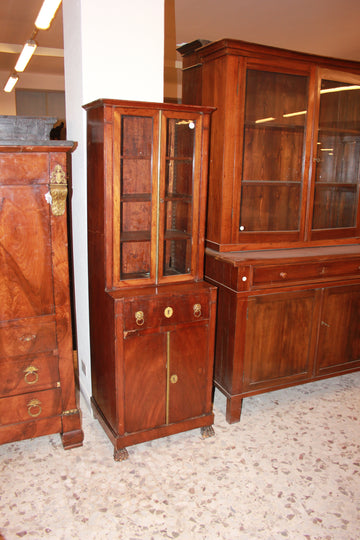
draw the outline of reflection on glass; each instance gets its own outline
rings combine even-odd
[[[315,181],[315,191],[312,229],[324,229],[347,228],[356,226],[356,211],[358,203],[359,191],[360,130],[360,86],[343,83],[339,81],[323,80],[321,85],[320,96],[320,110],[318,134]]]
[[[301,196],[303,177],[303,158],[307,112],[308,78],[304,76],[267,72],[255,70],[247,70],[244,138],[242,186],[239,231],[297,231],[299,227]]]
[[[178,274],[187,274],[191,272],[191,246],[193,211],[192,195],[193,191],[193,166],[195,142],[195,120],[169,118],[167,122],[165,193],[164,245],[164,255],[163,276]]]

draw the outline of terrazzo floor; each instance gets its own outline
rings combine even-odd
[[[83,448],[63,451],[59,434],[0,446],[0,532],[5,540],[25,539],[98,540],[106,539],[143,540],[171,539],[192,540],[272,540],[276,539],[305,540],[359,540],[360,534],[360,372],[245,399],[240,423],[231,425],[225,422],[225,399],[219,392],[215,392],[215,437],[202,440],[199,429],[127,448],[130,456],[125,462],[114,462],[112,445],[82,399],[84,439]]]

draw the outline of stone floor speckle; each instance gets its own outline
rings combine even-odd
[[[114,462],[112,444],[82,401],[84,438],[84,447],[63,451],[59,434],[0,446],[0,532],[5,540],[30,539],[85,540],[148,540],[169,539],[192,540],[277,540],[359,540],[360,531],[360,373],[356,373],[244,399],[240,423],[230,425],[225,422],[225,398],[217,390],[215,394],[215,438],[201,439],[199,429],[127,448],[130,458],[123,462]]]

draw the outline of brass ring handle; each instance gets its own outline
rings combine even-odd
[[[24,370],[25,375],[24,379],[27,384],[31,385],[37,383],[39,379],[38,370],[39,369],[31,365]]]
[[[38,399],[33,399],[27,404],[28,410],[29,417],[30,416],[34,418],[38,417],[41,413],[42,412],[41,403]]]
[[[138,326],[142,326],[144,323],[144,315],[143,311],[138,311],[135,313],[135,317],[136,323]]]
[[[280,272],[280,276],[282,279],[286,279],[288,275],[286,272]]]
[[[198,304],[194,304],[193,309],[194,316],[198,318],[201,317],[202,314],[201,309],[201,304],[197,303]]]
[[[29,342],[35,340],[37,336],[34,334],[26,334],[24,335],[19,337],[18,339],[23,342]]]

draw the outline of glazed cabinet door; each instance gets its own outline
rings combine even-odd
[[[112,189],[113,213],[113,283],[114,287],[146,285],[193,280],[203,272],[198,259],[204,255],[199,250],[199,234],[204,235],[205,211],[205,185],[201,180],[205,170],[201,164],[202,152],[206,146],[203,139],[204,118],[202,114],[192,112],[122,108],[116,108],[114,114],[114,144],[113,149],[114,173]]]
[[[316,338],[317,291],[310,290],[291,293],[282,293],[253,297],[248,300],[245,345],[244,368],[244,390],[275,386],[307,378],[311,375],[313,362],[315,339]]]
[[[243,148],[240,167],[241,181],[239,194],[240,198],[234,209],[235,220],[233,233],[234,243],[274,241],[298,240],[304,225],[304,210],[301,205],[304,193],[305,157],[307,124],[309,76],[305,75],[247,69],[245,85],[245,105],[243,135]]]
[[[360,236],[360,211],[359,200],[360,178],[360,77],[328,70],[321,70],[318,91],[318,121],[315,129],[316,137],[314,155],[313,201],[311,239],[342,238]]]
[[[114,285],[119,286],[125,279],[128,285],[150,284],[156,282],[156,263],[158,199],[158,150],[159,122],[157,112],[146,110],[116,109],[114,113],[114,140],[113,157],[114,161],[113,194],[113,273]]]
[[[351,369],[360,366],[360,285],[348,286],[331,288],[324,290],[320,323],[319,338],[316,367],[318,375]]]

